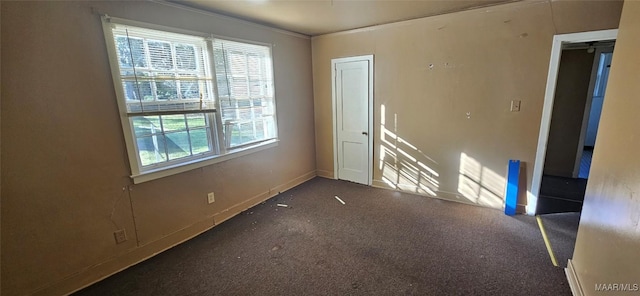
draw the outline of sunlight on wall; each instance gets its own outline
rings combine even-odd
[[[379,168],[382,172],[382,181],[394,189],[435,196],[439,186],[438,178],[439,174],[426,163],[437,164],[434,160],[425,155],[415,146],[397,135],[397,114],[394,114],[393,130],[387,129],[386,124],[386,110],[385,105],[381,105],[380,147]]]
[[[382,173],[382,181],[390,187],[398,190],[432,196],[436,196],[440,186],[439,180],[440,174],[432,168],[439,164],[426,155],[417,147],[398,135],[398,115],[393,113],[392,122],[387,122],[385,105],[380,105],[381,118],[380,133],[379,168]],[[506,179],[483,165],[478,161],[465,153],[461,153],[458,186],[458,194],[469,202],[479,205],[498,209],[502,209],[504,205],[504,199]]]
[[[504,203],[504,196],[506,179],[488,168],[482,166],[480,162],[464,153],[461,153],[458,189],[458,192],[468,200],[473,203],[494,208],[501,209]]]
[[[527,191],[526,194],[527,201],[526,210],[527,215],[535,215],[537,206],[537,194],[534,195],[531,191]]]

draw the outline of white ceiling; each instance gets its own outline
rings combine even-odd
[[[381,24],[442,14],[474,8],[488,6],[518,0],[169,0],[190,7],[239,18],[277,28],[312,36]]]

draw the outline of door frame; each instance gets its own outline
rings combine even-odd
[[[527,202],[526,211],[528,215],[536,215],[537,204],[542,178],[547,145],[556,87],[559,67],[563,44],[611,40],[617,40],[618,29],[612,29],[606,30],[576,33],[554,35],[552,46],[543,107],[536,154],[533,171],[531,190],[527,195]]]
[[[368,157],[367,155],[368,172],[367,185],[372,185],[373,171],[373,140],[374,136],[373,129],[373,103],[374,63],[374,55],[363,55],[361,56],[357,56],[331,59],[332,89],[332,122],[333,126],[332,130],[333,138],[334,174],[334,179],[339,179],[338,172],[338,149],[337,126],[337,114],[336,77],[336,67],[339,63],[359,61],[367,61],[369,66],[369,79],[368,102]]]

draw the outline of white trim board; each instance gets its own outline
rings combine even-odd
[[[536,154],[533,171],[531,191],[527,195],[527,204],[526,211],[528,215],[535,215],[542,178],[550,125],[553,108],[553,102],[555,93],[561,53],[563,44],[570,43],[577,43],[593,41],[613,40],[617,39],[618,29],[607,30],[567,34],[555,35],[553,40],[547,80],[538,141]]]
[[[581,286],[575,269],[571,259],[568,259],[567,266],[564,270],[572,293],[575,296],[583,296],[584,294]]]

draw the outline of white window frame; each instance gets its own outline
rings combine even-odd
[[[124,19],[103,15],[102,19],[103,29],[119,111],[131,172],[131,177],[134,183],[137,184],[188,171],[278,146],[277,103],[275,85],[272,45],[268,44],[225,37],[209,34]],[[208,132],[211,138],[212,152],[168,162],[161,165],[143,168],[140,162],[133,127],[129,117],[124,91],[122,85],[118,60],[112,29],[112,23],[155,30],[207,38],[207,50],[209,58],[209,69],[213,78],[212,82],[214,95],[216,114],[208,113],[210,125]],[[220,39],[268,47],[271,55],[271,74],[273,79],[274,131],[274,138],[238,146],[230,149],[222,142],[223,136],[223,124],[221,120],[222,116],[218,97],[215,67],[213,52],[213,39]]]

